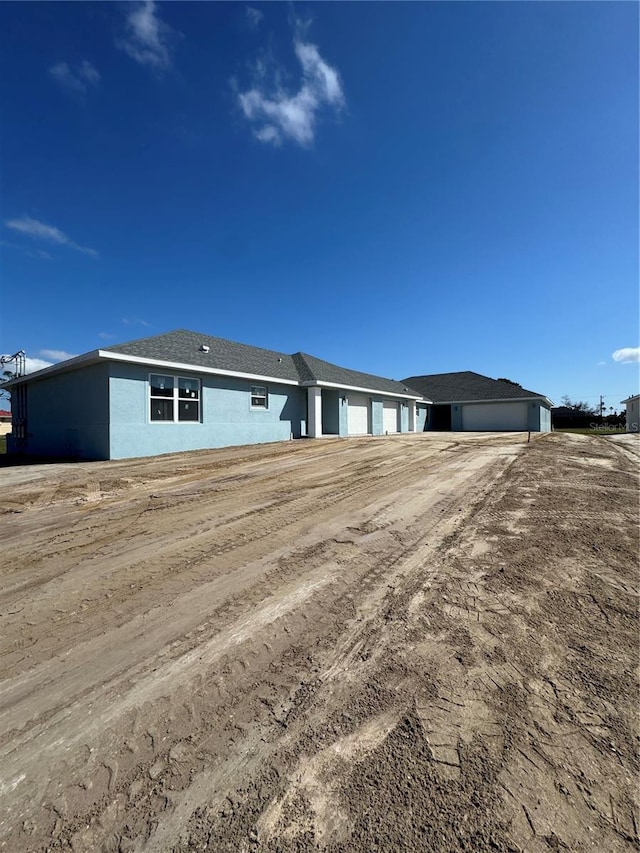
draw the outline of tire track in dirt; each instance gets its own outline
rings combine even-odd
[[[334,597],[334,606],[339,608],[343,607],[344,587],[348,584],[342,573],[345,564],[343,560],[342,564],[339,563],[334,567],[335,583],[337,587],[336,593]],[[376,534],[385,540],[385,548],[388,552],[390,542],[395,550],[400,550],[402,547],[397,540],[390,536],[383,530],[382,532],[372,531],[368,529],[363,538],[368,538],[369,547],[373,547],[375,543],[375,538]],[[360,503],[359,494],[359,488],[352,487],[348,492],[347,499],[355,504]],[[249,653],[248,657],[242,659],[243,662],[241,668],[242,670],[251,671],[252,662],[252,657]],[[362,554],[360,549],[356,549],[356,551],[351,558],[355,566],[356,563],[362,564],[367,562],[362,560]],[[400,475],[399,474],[394,477],[388,478],[387,483],[391,486],[398,488],[399,479]],[[322,628],[322,619],[318,619],[318,624],[319,630],[331,630],[333,626],[331,619],[328,622],[324,628]],[[56,808],[60,808],[65,813],[65,808],[57,800],[54,796],[53,800],[57,803]],[[47,731],[49,731],[49,737],[52,729],[52,719],[49,719],[47,726]],[[119,773],[121,778],[123,771],[122,766],[126,766],[126,761],[121,767],[120,762],[116,762],[119,764]],[[108,730],[108,722],[101,718],[100,728],[106,725]],[[108,775],[111,779],[114,774],[113,769],[110,773],[106,773],[105,780]],[[385,511],[388,511],[388,500],[382,501],[385,505]],[[219,636],[213,645],[217,650],[218,646]],[[338,543],[342,549],[349,543]],[[58,816],[57,820],[61,820],[65,822],[67,818]],[[200,660],[197,665],[200,669],[203,667],[202,661]],[[308,621],[300,617],[299,621],[302,624]],[[326,575],[326,567],[324,566],[320,571]],[[331,577],[326,583],[331,587]],[[357,582],[359,578],[357,574],[353,580]],[[157,677],[153,677],[153,682],[157,684]],[[325,583],[323,582],[320,587],[324,590]],[[55,740],[55,738],[54,741],[48,741],[52,747]],[[379,571],[383,571],[383,567],[379,565]],[[278,646],[274,646],[277,655]],[[66,773],[68,773],[71,768],[67,767]],[[198,654],[198,658],[202,658],[202,654]],[[175,671],[171,670],[173,676],[175,676]],[[371,513],[369,513],[367,517],[371,518]],[[184,661],[184,654],[180,660]],[[281,636],[280,631],[276,636]],[[202,645],[197,648],[202,650]],[[308,628],[305,624],[305,628],[308,632]],[[111,686],[117,688],[117,684]],[[156,775],[155,769],[152,775]],[[287,632],[283,630],[286,637]],[[108,783],[107,785],[107,790],[109,790]],[[131,674],[135,676],[135,672]],[[349,561],[347,560],[347,566]],[[316,592],[314,589],[312,592]],[[174,678],[171,679],[173,682]]]
[[[380,849],[457,850],[465,833],[446,817],[455,800],[457,812],[471,788],[488,798],[486,809],[478,799],[470,804],[486,823],[473,825],[473,849],[547,849],[631,850],[637,845],[636,751],[621,752],[621,742],[612,743],[608,731],[622,732],[636,714],[629,705],[634,690],[627,690],[626,712],[589,691],[579,701],[574,679],[560,678],[553,670],[564,660],[553,624],[548,639],[542,624],[534,622],[543,644],[532,642],[530,620],[537,608],[523,599],[517,587],[488,586],[485,578],[493,572],[505,586],[516,550],[478,548],[506,507],[519,503],[518,490],[527,496],[532,470],[524,464],[515,484],[506,478],[478,514],[479,523],[447,548],[441,576],[431,575],[423,589],[390,592],[389,608],[381,608],[389,636],[380,629],[368,643],[345,644],[336,655],[353,686],[354,667],[363,656],[372,675],[383,673],[393,685],[411,665],[404,650],[417,657],[432,677],[422,688],[433,695],[416,697],[417,678],[412,679],[410,691],[388,697],[385,712],[370,698],[367,718],[353,729],[334,716],[333,736],[317,725],[285,764],[266,794],[267,773],[240,784],[221,811],[214,802],[194,813],[183,841],[170,849],[185,850],[195,843],[207,843],[218,850],[250,850],[256,842],[264,850],[370,850],[374,838]],[[427,744],[418,783],[436,821],[439,834],[429,837],[429,823],[412,825],[420,798],[407,782],[416,766],[399,764],[405,735],[413,739],[412,756],[423,740]],[[548,536],[535,517],[528,521],[524,513],[513,536],[514,544],[529,540],[527,551],[538,553],[537,562],[529,562],[531,589],[539,582]],[[363,822],[348,806],[366,807],[367,773],[370,765],[378,812],[384,803],[385,824]],[[381,781],[390,777],[414,802],[408,814],[405,806],[392,818],[394,792]],[[349,721],[358,719],[346,689],[333,698],[333,708],[347,709]],[[615,653],[624,633],[610,636],[608,667],[615,660],[626,669],[628,658]],[[631,642],[637,631],[637,610],[631,606],[627,623],[619,625]],[[469,619],[468,589],[472,589],[484,619]],[[637,548],[617,557],[616,569],[636,564]],[[636,506],[627,500],[626,528],[633,532]],[[582,683],[591,685],[595,674],[588,655],[580,663],[590,668]],[[580,531],[580,510],[572,506],[573,530]],[[406,621],[403,605],[408,593],[414,593],[408,611],[414,618]],[[345,752],[356,765],[353,780],[343,759]],[[608,529],[618,531],[617,506]],[[389,651],[393,656],[393,670],[383,669]],[[593,614],[584,625],[591,636]],[[618,718],[612,730],[607,724],[614,714]],[[553,460],[546,473],[558,474]],[[442,600],[452,590],[452,606]],[[511,656],[503,645],[509,636]],[[362,684],[353,691],[362,699]],[[609,540],[617,554],[616,536]],[[619,701],[620,691],[607,691]]]
[[[633,781],[638,765],[629,674],[637,657],[637,543],[633,472],[612,448],[553,435],[525,446],[519,440],[483,437],[443,453],[444,440],[430,456],[425,441],[356,442],[357,453],[333,451],[325,475],[295,477],[305,510],[295,522],[210,559],[217,575],[206,578],[206,557],[193,574],[183,565],[183,590],[174,590],[170,558],[163,572],[144,581],[150,601],[137,603],[122,625],[144,615],[150,647],[144,650],[134,636],[118,635],[116,613],[104,622],[104,646],[124,653],[120,664],[91,681],[90,665],[77,669],[77,683],[57,705],[50,687],[42,687],[43,714],[7,744],[11,765],[1,761],[10,811],[3,827],[7,849],[139,850],[294,851],[486,850],[631,850],[637,840]],[[261,494],[277,500],[295,492],[275,474]],[[202,495],[176,497],[176,518],[186,522]],[[74,678],[71,658],[82,659],[82,644],[58,661],[60,679]],[[205,592],[206,582],[231,584],[223,596]],[[355,483],[339,475],[352,457]],[[229,527],[218,530],[223,546],[231,540]],[[108,548],[99,556],[105,565],[116,553]],[[169,505],[147,517],[168,518]],[[6,710],[19,722],[20,704]],[[19,677],[36,679],[31,666]],[[173,588],[174,604],[162,603]],[[134,539],[145,535],[145,518]]]
[[[75,572],[61,571],[48,581],[54,583],[52,594],[67,601],[61,617],[74,620],[67,633],[67,641],[75,643],[87,634],[82,625],[90,625],[93,631],[98,625],[89,620],[107,604],[111,611],[129,605],[120,612],[122,619],[138,605],[135,595],[144,596],[148,585],[157,585],[159,576],[168,585],[172,574],[176,579],[177,587],[175,592],[169,589],[166,595],[178,594],[185,584],[196,583],[205,574],[209,574],[213,562],[238,550],[237,559],[250,558],[253,543],[260,543],[267,535],[278,545],[278,536],[288,535],[288,528],[299,526],[301,519],[313,518],[316,522],[332,516],[336,501],[347,511],[359,503],[361,494],[369,490],[375,493],[375,484],[364,470],[349,478],[349,485],[323,476],[314,493],[308,496],[295,494],[277,498],[268,495],[272,503],[258,505],[255,509],[257,523],[246,533],[247,516],[245,512],[221,525],[205,521],[203,529],[195,531],[191,505],[184,507],[185,534],[177,536],[170,531],[153,544],[154,557],[148,558],[148,547],[143,539],[137,549],[143,559],[136,559],[136,551],[127,544],[145,522],[146,513],[153,511],[153,500],[137,508],[123,523],[123,527],[115,531],[111,524],[112,539],[105,533],[91,545],[84,545],[80,552],[69,548],[65,555],[57,554],[55,560],[63,556],[79,559],[87,550],[92,572],[100,571],[102,580],[124,570],[129,581],[119,588],[111,586],[104,595],[94,595],[89,589],[80,601],[76,598],[81,576],[87,572],[87,561],[80,564]],[[34,585],[39,585],[43,608],[48,608],[46,585],[40,575],[25,587],[11,590],[22,595],[5,599],[10,609],[17,609],[25,602],[24,594],[28,593],[32,603],[27,615],[20,614],[14,621],[32,620],[36,617],[29,614],[38,601],[34,597]],[[386,474],[379,487],[390,493],[409,477],[405,465],[402,469]],[[42,654],[53,652],[54,648],[40,635],[39,650]],[[118,557],[111,543],[113,538],[123,541],[122,555]],[[210,518],[210,509],[199,507],[195,518]],[[19,648],[20,657],[29,644],[23,642]],[[305,476],[302,486],[307,490],[310,484]],[[159,525],[170,528],[170,524],[160,520]],[[62,586],[58,578],[62,573],[65,577]],[[223,571],[232,571],[234,566],[225,566]],[[168,507],[166,512],[175,513],[175,507]]]

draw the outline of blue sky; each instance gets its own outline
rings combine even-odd
[[[638,389],[638,5],[632,2],[514,3],[35,3],[0,4],[1,209],[0,352],[26,349],[31,365],[182,327],[285,352],[303,350],[341,365],[399,379],[412,374],[467,370],[514,380],[559,402],[561,395],[619,407],[619,400]]]

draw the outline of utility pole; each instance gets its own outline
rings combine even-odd
[[[603,395],[600,395],[599,410],[599,414],[601,418],[602,418],[605,407],[604,403],[604,399]]]

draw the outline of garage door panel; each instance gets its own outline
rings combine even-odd
[[[360,435],[369,433],[369,416],[370,402],[368,397],[354,394],[348,396],[348,409],[347,413],[348,431],[348,435]]]
[[[527,430],[528,415],[526,402],[511,402],[509,403],[495,403],[462,405],[462,429],[469,431],[523,431]]]
[[[394,433],[398,432],[398,405],[396,401],[391,401],[385,400],[383,403],[383,431],[386,433]]]

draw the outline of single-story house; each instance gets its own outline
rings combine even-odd
[[[46,457],[72,457],[84,459],[117,459],[199,449],[329,435],[341,436],[419,431],[423,430],[428,400],[405,383],[343,368],[302,352],[290,355],[184,330],[179,330],[93,351],[5,383],[12,396],[13,430],[8,442],[8,451]]]
[[[12,418],[11,411],[8,410],[0,409],[0,436],[3,436],[11,432],[12,424]]]
[[[493,379],[471,371],[415,376],[404,379],[404,383],[432,401],[433,405],[429,406],[425,429],[444,431],[528,431],[545,432],[551,430],[551,413],[552,401],[544,395],[524,389],[518,384],[505,379]]]
[[[640,431],[640,393],[629,397],[621,402],[622,404],[626,406],[626,431],[636,433]]]

